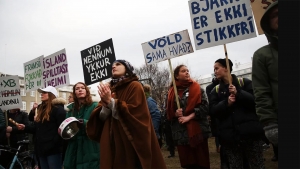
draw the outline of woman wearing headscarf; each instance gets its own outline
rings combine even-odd
[[[177,148],[179,156],[181,167],[189,169],[193,168],[198,169],[210,169],[209,154],[208,143],[208,139],[210,132],[209,122],[207,118],[208,114],[208,103],[207,98],[204,91],[197,82],[191,79],[188,68],[184,65],[178,65],[174,70],[174,77],[180,104],[180,108],[178,108],[175,98],[175,91],[172,83],[168,92],[167,109],[167,117],[171,122],[172,133],[173,139]]]
[[[79,126],[78,124],[79,129],[78,133],[68,141],[67,149],[66,150],[64,160],[64,169],[98,169],[100,160],[99,159],[99,143],[89,139],[86,132],[86,125],[91,114],[94,109],[97,105],[97,102],[93,102],[91,94],[89,89],[87,85],[82,82],[77,82],[73,87],[73,96],[74,102],[67,106],[67,113],[66,117],[76,117],[79,121]]]
[[[87,124],[87,135],[93,140],[100,142],[100,168],[119,169],[123,168],[138,169],[154,168],[165,169],[166,167],[155,133],[148,108],[146,98],[141,83],[138,82],[138,77],[133,72],[134,69],[130,63],[124,60],[116,60],[112,66],[112,73],[113,75],[109,85],[105,84],[101,84],[98,86],[98,90],[101,100],[96,108],[93,112]]]
[[[58,133],[58,129],[60,125],[63,121],[65,119],[66,113],[64,109],[64,104],[67,102],[62,98],[58,98],[58,92],[53,86],[49,86],[43,89],[37,89],[41,94],[41,99],[42,103],[36,107],[35,105],[31,111],[31,114],[34,114],[35,109],[37,108],[37,115],[34,120],[34,123],[29,125],[19,124],[18,128],[23,129],[25,126],[25,131],[35,134],[34,143],[36,153],[42,169],[50,169],[54,168],[57,169],[62,168],[62,138]]]

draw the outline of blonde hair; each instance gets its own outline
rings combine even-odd
[[[143,84],[144,92],[150,93],[151,89],[151,86],[147,84],[145,84],[144,86]]]

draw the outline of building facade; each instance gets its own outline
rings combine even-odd
[[[235,74],[237,77],[242,78],[246,78],[252,80],[252,62],[244,63],[246,64],[241,64],[238,62],[239,63],[235,63],[235,65],[233,67],[232,74]],[[198,82],[204,90],[205,90],[208,85],[212,83],[212,80],[214,76],[214,73],[210,73],[212,74],[201,75],[201,76],[198,80]]]
[[[20,76],[18,76],[19,78],[20,89],[20,93],[22,101],[22,107],[20,108],[21,110],[26,112],[29,113],[32,108],[34,103],[37,102],[37,103],[41,103],[41,94],[36,91],[25,92],[24,83],[25,85],[24,77]],[[71,84],[60,88],[56,88],[58,92],[59,97],[63,98],[64,99],[68,102],[68,97],[70,93],[72,93],[73,88],[73,84]],[[92,97],[93,100],[98,102],[100,99],[99,95],[98,95],[96,90],[94,90],[89,87]],[[12,75],[4,74],[0,72],[0,76],[10,76]]]

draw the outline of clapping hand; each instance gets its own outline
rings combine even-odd
[[[112,95],[109,85],[107,84],[100,83],[98,87],[98,94],[100,95],[101,101],[103,105],[103,106],[107,106],[109,104],[112,97]]]

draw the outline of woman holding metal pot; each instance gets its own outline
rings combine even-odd
[[[87,168],[94,169],[99,168],[99,164],[100,160],[99,158],[100,150],[98,143],[91,140],[87,137],[86,130],[86,125],[89,118],[92,112],[98,103],[93,101],[91,96],[90,91],[86,84],[82,82],[77,82],[73,87],[73,96],[74,102],[66,107],[68,108],[66,118],[73,117],[79,120],[78,125],[79,130],[76,135],[69,139],[67,149],[65,153],[64,161],[63,163],[64,169],[89,169]]]

